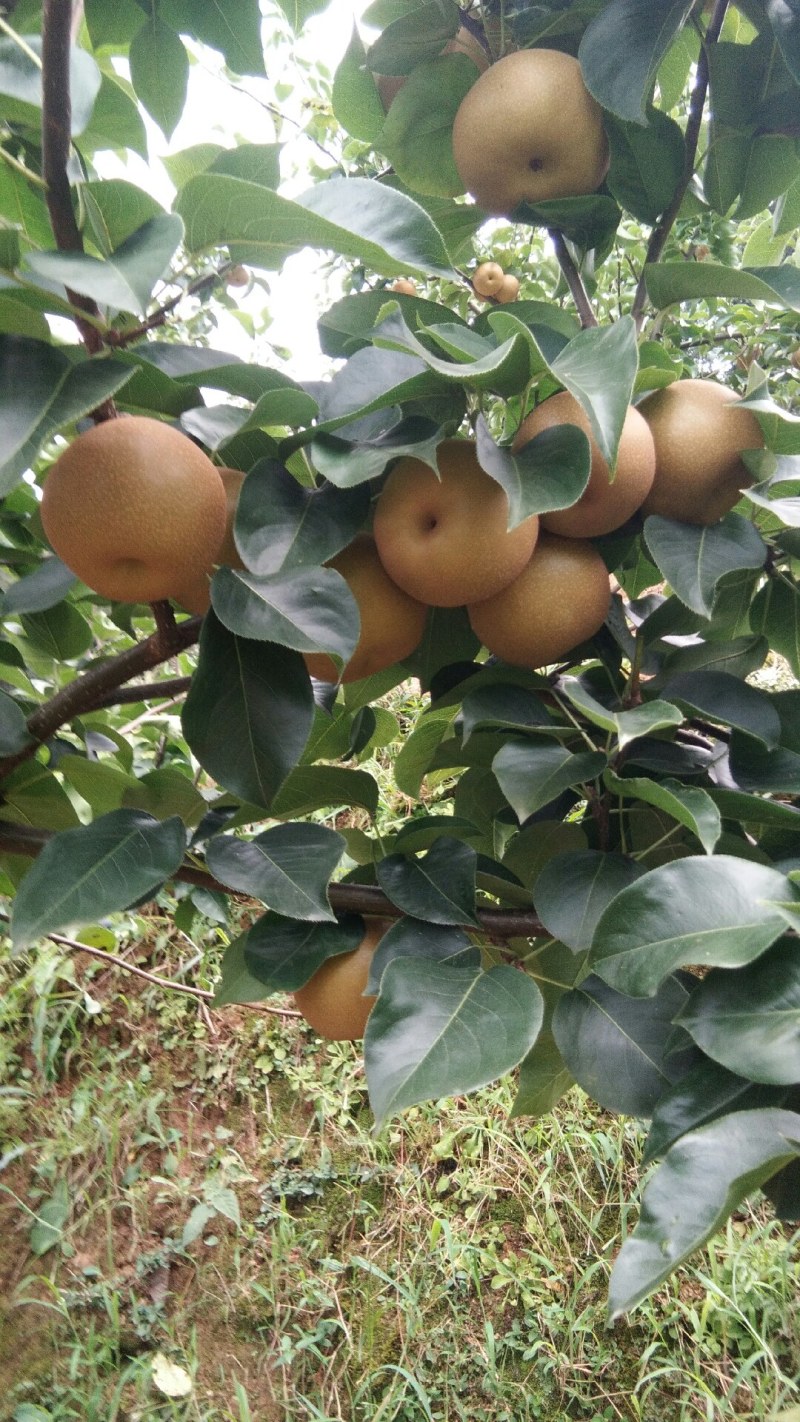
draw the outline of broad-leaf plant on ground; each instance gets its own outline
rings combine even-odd
[[[21,0],[5,5],[0,48],[0,869],[13,952],[32,952],[46,934],[81,930],[178,882],[258,901],[264,908],[225,956],[217,1007],[299,989],[322,963],[359,943],[365,914],[392,922],[373,965],[364,1064],[377,1123],[419,1100],[466,1092],[519,1068],[515,1114],[547,1111],[576,1082],[606,1107],[650,1121],[640,1219],[612,1271],[611,1314],[632,1308],[713,1234],[747,1195],[761,1187],[786,1221],[800,1217],[800,692],[800,425],[797,406],[800,191],[800,8],[770,0],[589,0],[456,6],[455,0],[375,0],[332,78],[321,73],[327,165],[290,198],[280,190],[281,114],[256,143],[194,145],[164,159],[175,188],[171,211],[130,177],[106,177],[109,154],[148,156],[145,114],[169,139],[183,111],[192,57],[213,51],[231,79],[266,82],[265,47],[301,27],[325,2],[260,11],[256,0],[222,6]],[[592,542],[613,581],[604,626],[555,665],[522,668],[486,654],[461,607],[431,608],[420,647],[405,660],[360,681],[312,682],[303,656],[326,653],[340,671],[359,637],[358,612],[343,577],[324,566],[371,525],[373,503],[398,459],[414,456],[435,469],[437,445],[459,434],[475,439],[480,466],[507,494],[510,524],[574,504],[588,482],[587,440],[571,426],[548,434],[548,468],[510,446],[524,415],[555,390],[572,393],[612,469],[627,407],[684,377],[714,379],[742,396],[764,442],[745,456],[753,483],[725,517],[704,526],[642,512]],[[214,572],[208,611],[110,601],[81,584],[47,544],[38,508],[50,465],[87,426],[133,415],[170,422],[221,466],[245,475],[234,530],[239,565]],[[576,56],[609,136],[610,168],[598,191],[522,206],[499,224],[465,197],[451,147],[453,119],[481,66],[447,43],[465,29],[490,63],[513,51],[545,47]],[[344,280],[346,293],[320,315],[319,337],[333,374],[308,381],[214,348],[213,303],[230,303],[225,274],[278,283],[286,257],[310,248]],[[395,784],[414,806],[406,826],[381,833],[381,787],[361,762],[391,744]],[[517,301],[480,301],[469,282],[477,263],[497,255],[521,280]],[[417,679],[423,710],[401,729],[385,701],[407,679]],[[387,113],[374,74],[399,80]],[[779,656],[785,680],[763,675]]]

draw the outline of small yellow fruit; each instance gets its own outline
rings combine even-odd
[[[153,418],[136,416],[109,420],[81,433],[48,470],[41,506],[43,528],[56,553],[78,577],[103,597],[126,602],[151,602],[180,595],[182,589],[196,586],[210,572],[225,529],[226,498],[222,480],[211,460],[180,431]]]
[[[615,478],[610,483],[608,465],[595,441],[588,415],[574,396],[565,391],[548,398],[523,421],[511,446],[515,454],[544,429],[570,424],[582,430],[590,442],[591,470],[588,486],[577,502],[569,508],[540,516],[542,529],[568,537],[587,538],[607,533],[621,526],[641,505],[652,485],[655,469],[655,448],[647,423],[633,406],[628,410],[620,441]]]
[[[391,289],[395,293],[413,296],[417,296],[417,288],[415,283],[407,278],[399,278],[392,284]]]
[[[242,265],[236,265],[225,273],[225,281],[227,286],[235,288],[239,288],[247,286],[250,282],[250,274],[246,267]]]
[[[519,295],[520,287],[520,281],[514,274],[506,274],[503,279],[503,283],[496,294],[496,300],[501,304],[507,304],[516,301]]]
[[[531,560],[517,578],[494,597],[468,607],[468,615],[474,631],[488,650],[510,664],[531,669],[551,665],[568,655],[574,648],[597,632],[605,620],[610,602],[609,576],[603,560],[589,542],[564,538],[542,532]]]
[[[381,919],[366,920],[366,933],[356,950],[327,959],[307,983],[294,994],[295,1003],[305,1020],[319,1035],[331,1040],[356,1040],[363,1037],[368,1016],[376,999],[372,996],[364,996],[372,960],[377,945],[389,926],[389,921]]]
[[[481,263],[476,269],[472,282],[475,292],[480,296],[485,298],[496,297],[502,287],[505,277],[503,269],[497,262],[490,261]]]
[[[754,478],[740,458],[742,450],[763,448],[763,436],[756,418],[747,410],[738,408],[741,399],[730,389],[712,380],[680,380],[647,396],[638,407],[650,427],[655,446],[656,470],[652,488],[642,507],[642,512],[701,526],[717,522],[738,502],[742,488],[750,487]]]
[[[608,169],[609,151],[600,107],[586,89],[577,58],[545,47],[512,52],[489,67],[467,93],[456,114],[453,130],[453,155],[460,178],[479,206],[492,214],[509,216],[521,202],[538,203],[551,199],[589,194],[600,186]]]
[[[304,657],[309,673],[320,681],[349,683],[370,676],[395,664],[411,654],[422,640],[428,609],[393,583],[383,567],[373,539],[368,534],[359,534],[353,542],[331,559],[327,565],[338,571],[347,583],[357,603],[361,621],[360,631],[356,648],[341,674],[331,657],[323,653],[306,653]]]
[[[436,448],[440,479],[427,463],[411,456],[400,459],[388,477],[375,508],[374,534],[380,558],[390,578],[414,598],[433,606],[457,606],[491,596],[515,577],[529,559],[538,535],[538,520],[534,514],[509,532],[507,496],[501,486],[479,466],[474,441],[449,439]]]

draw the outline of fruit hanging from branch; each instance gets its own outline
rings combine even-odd
[[[372,959],[378,944],[389,926],[389,921],[382,919],[369,919],[361,942],[356,949],[327,959],[306,984],[295,992],[294,1001],[305,1020],[319,1035],[330,1040],[354,1041],[363,1037],[368,1017],[376,998],[365,994]]]
[[[656,464],[653,485],[642,507],[645,515],[654,514],[692,524],[709,525],[718,521],[737,504],[742,490],[753,484],[753,477],[741,457],[743,451],[763,448],[761,428],[751,411],[741,408],[739,395],[712,379],[680,380],[647,396],[638,408],[650,427],[655,447]]]

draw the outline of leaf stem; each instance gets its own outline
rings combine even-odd
[[[598,322],[593,310],[585,287],[579,272],[570,254],[563,232],[556,228],[548,228],[548,234],[552,242],[559,265],[574,301],[583,328],[596,327]]]

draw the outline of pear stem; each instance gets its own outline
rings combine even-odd
[[[694,86],[691,94],[685,136],[685,152],[684,171],[671,200],[658,225],[652,230],[642,271],[637,286],[631,311],[639,332],[642,326],[647,298],[646,275],[648,266],[660,260],[694,172],[696,158],[709,82],[709,46],[717,43],[728,5],[728,0],[716,0],[701,48],[697,66]]]
[[[574,301],[583,328],[596,327],[598,322],[594,313],[583,281],[570,253],[563,233],[558,228],[548,228],[548,234],[552,242],[559,265]]]

